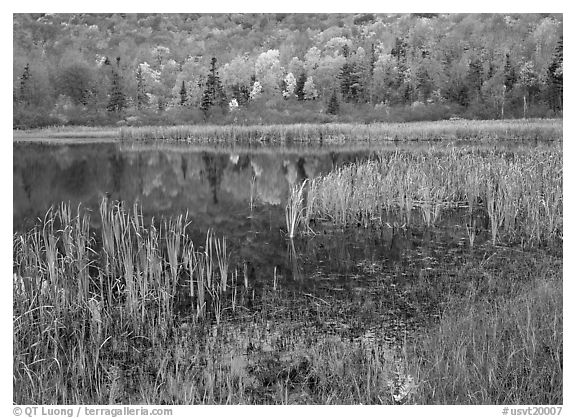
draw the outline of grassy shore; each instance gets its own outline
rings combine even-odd
[[[304,124],[248,126],[185,126],[163,127],[128,127],[120,129],[120,137],[125,140],[139,140],[162,139],[208,142],[269,142],[273,143],[300,142],[316,142],[335,143],[355,141],[417,141],[465,139],[466,140],[514,140],[529,139],[549,140],[562,138],[562,122],[557,120],[532,120],[476,121],[461,120],[455,121],[401,123],[358,125],[360,124]]]
[[[426,279],[414,283],[416,292],[436,292],[443,295],[440,320],[406,340],[400,349],[388,349],[369,340],[357,342],[331,334],[312,332],[340,308],[337,302],[304,300],[301,307],[277,289],[274,277],[257,300],[245,266],[231,265],[226,240],[208,231],[205,242],[193,244],[186,233],[188,221],[185,215],[145,225],[138,208],[103,201],[99,211],[102,227],[98,234],[90,230],[88,214],[63,205],[49,213],[34,230],[14,236],[13,368],[15,404],[214,403],[320,403],[324,404],[485,403],[517,403],[532,404],[562,403],[562,321],[561,260],[545,253],[515,253],[506,249],[495,249],[492,255],[451,266],[431,283]],[[294,347],[288,356],[275,353],[273,347]],[[246,363],[247,353],[257,353],[254,361]]]
[[[529,119],[527,120],[499,120],[483,121],[461,120],[430,122],[356,124],[301,124],[279,125],[205,125],[118,127],[95,128],[89,127],[55,127],[26,131],[14,131],[14,138],[18,140],[84,138],[112,138],[131,141],[150,140],[172,140],[196,143],[278,143],[283,144],[292,142],[337,144],[356,141],[368,142],[379,141],[423,141],[446,140],[555,140],[562,139],[562,119]]]

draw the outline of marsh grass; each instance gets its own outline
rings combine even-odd
[[[241,313],[241,294],[249,292],[248,273],[242,290],[238,282],[238,269],[231,265],[228,243],[209,230],[201,247],[188,239],[186,215],[145,225],[140,208],[104,201],[99,212],[111,223],[98,234],[90,229],[90,214],[78,209],[75,215],[66,204],[48,212],[37,227],[13,237],[13,382],[15,404],[115,404],[143,402],[153,404],[221,403],[424,404],[562,404],[562,261],[538,253],[521,255],[518,262],[502,247],[480,263],[469,261],[442,276],[432,285],[441,286],[449,299],[443,303],[439,322],[403,342],[404,350],[391,350],[370,341],[327,335],[321,338],[306,327],[295,335],[292,328],[276,332],[270,321],[276,316],[283,285],[264,295],[265,303],[245,317],[251,331],[236,327],[230,313]],[[262,336],[275,343],[301,346],[289,359],[263,348],[256,364],[234,365],[235,354],[226,350],[231,341],[238,341],[242,354],[253,349]],[[315,300],[298,308],[290,299],[283,302],[291,311],[288,325],[313,319],[320,320],[335,303]],[[298,254],[291,239],[287,256],[294,264],[295,276],[300,277]],[[431,286],[428,282],[410,286]],[[104,234],[111,239],[106,246]]]
[[[454,300],[450,303],[438,326],[412,345],[409,358],[418,382],[417,398],[423,403],[442,404],[561,404],[563,400],[562,391],[563,380],[562,279],[556,276],[544,278],[531,282],[509,299],[501,298],[494,303],[487,300],[473,301],[479,292],[471,293],[468,300]]]
[[[219,323],[222,317],[229,267],[229,255],[225,239],[218,239],[212,231],[208,231],[204,252],[196,251],[186,232],[189,223],[185,215],[161,222],[157,229],[153,222],[147,227],[137,206],[128,212],[123,204],[110,202],[104,199],[100,207],[102,229],[99,244],[90,230],[90,215],[79,208],[74,216],[67,204],[48,211],[41,224],[27,233],[14,235],[14,356],[15,400],[21,403],[76,403],[88,398],[101,404],[115,398],[116,379],[108,380],[109,374],[103,366],[114,366],[104,358],[114,352],[132,347],[136,350],[157,345],[171,333],[177,317],[185,315],[193,321],[204,320],[209,312]],[[180,293],[187,288],[188,297],[196,309],[186,311],[179,307]],[[185,277],[189,278],[188,285],[183,284]]]
[[[365,227],[382,225],[389,216],[400,216],[408,226],[414,221],[412,214],[415,209],[419,209],[424,225],[431,226],[438,222],[444,212],[467,208],[470,214],[479,212],[484,214],[490,219],[490,229],[493,245],[500,239],[513,243],[518,242],[529,246],[553,244],[562,237],[562,154],[560,146],[554,146],[547,149],[526,149],[512,153],[495,149],[489,150],[480,150],[470,147],[445,149],[432,147],[428,150],[419,152],[401,151],[382,153],[374,160],[345,166],[311,181],[307,191],[307,204],[303,216],[305,226],[314,220],[326,220],[341,226],[361,225]],[[296,199],[301,191],[293,188],[290,200]]]
[[[358,124],[301,124],[279,125],[254,125],[250,126],[232,125],[203,125],[128,127],[123,127],[117,132],[121,140],[172,140],[196,143],[319,143],[334,144],[357,141],[369,142],[376,141],[425,141],[448,140],[553,140],[562,138],[562,120],[531,119],[529,120],[507,120],[475,121],[469,120],[426,122]]]

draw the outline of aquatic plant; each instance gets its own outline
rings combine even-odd
[[[208,294],[214,318],[219,322],[223,312],[229,265],[229,256],[225,239],[217,239],[211,230],[207,235],[205,250],[201,253],[194,251],[194,246],[186,232],[189,223],[185,215],[166,220],[156,227],[153,220],[147,227],[136,204],[131,212],[125,210],[125,204],[104,199],[100,204],[101,239],[97,240],[91,232],[89,213],[78,208],[74,217],[68,204],[49,210],[39,226],[24,234],[14,236],[14,376],[29,377],[31,386],[22,390],[35,392],[39,386],[47,390],[38,398],[28,392],[20,392],[21,399],[59,399],[66,404],[80,399],[69,397],[70,390],[62,387],[47,387],[52,368],[56,367],[62,375],[75,376],[78,384],[104,396],[107,381],[101,370],[100,361],[105,344],[114,344],[125,335],[151,342],[166,338],[182,308],[177,307],[184,275],[189,277],[188,296],[196,302],[196,314],[187,313],[193,320],[205,318],[207,310],[205,301]],[[84,338],[90,329],[89,339]]]
[[[492,241],[495,245],[498,238],[522,242],[527,245],[538,245],[562,238],[562,154],[560,145],[547,148],[532,148],[511,153],[495,149],[482,150],[471,147],[451,148],[431,147],[427,150],[411,151],[381,152],[374,160],[341,167],[312,181],[308,190],[307,203],[303,217],[307,226],[313,219],[326,220],[341,226],[360,225],[365,227],[382,225],[387,217],[400,216],[408,226],[413,220],[411,215],[415,207],[419,209],[425,225],[431,226],[437,222],[443,212],[464,209],[483,212],[489,217]],[[296,197],[293,190],[291,199]]]
[[[291,239],[295,237],[297,229],[302,219],[304,200],[304,190],[308,180],[304,180],[300,185],[292,185],[285,209],[285,214],[288,237]]]

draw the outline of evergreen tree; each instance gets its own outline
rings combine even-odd
[[[495,72],[495,65],[491,60],[489,63],[488,70],[486,78],[486,80],[489,80],[494,76]]]
[[[424,65],[420,65],[417,69],[415,74],[416,78],[416,83],[415,88],[417,92],[418,100],[425,102],[431,96],[433,89],[433,81]]]
[[[30,68],[28,62],[24,68],[23,73],[20,78],[19,95],[19,101],[25,104],[29,105],[31,101],[30,77]]]
[[[306,74],[303,71],[299,76],[296,83],[295,92],[294,92],[297,97],[298,100],[300,101],[304,100],[305,96],[304,90],[304,86],[306,82],[307,78]]]
[[[183,79],[182,84],[179,94],[180,94],[180,104],[181,106],[185,106],[187,102],[187,92],[185,84],[185,82]]]
[[[355,63],[346,62],[343,66],[339,75],[339,78],[341,82],[341,88],[342,94],[346,102],[357,102],[359,98],[361,91],[360,79]]]
[[[560,38],[550,65],[549,65],[547,73],[548,97],[550,108],[555,111],[562,110],[563,102],[563,39]]]
[[[409,79],[409,67],[407,63],[407,51],[408,45],[406,41],[397,37],[395,40],[395,45],[392,49],[390,54],[396,59],[397,75],[397,79],[395,83],[398,87],[399,93],[398,98],[401,103],[411,102],[413,94],[412,95],[413,90],[412,86],[405,81]]]
[[[373,104],[374,90],[374,74],[375,64],[377,60],[374,43],[372,43],[370,48],[370,52],[368,56],[368,80],[367,87],[368,101]]]
[[[211,67],[207,79],[201,102],[201,108],[206,116],[211,107],[217,105],[223,108],[227,107],[227,102],[220,78],[219,77],[216,68],[216,58],[211,58]]]
[[[146,92],[146,87],[144,77],[140,64],[136,73],[137,85],[137,95],[136,99],[137,109],[140,110],[149,104],[149,98]]]
[[[335,115],[339,113],[339,103],[337,95],[336,90],[334,90],[328,104],[327,111],[327,113]]]
[[[477,58],[473,58],[469,64],[466,80],[468,85],[468,90],[471,97],[480,100],[481,98],[482,79],[483,67],[482,62]]]
[[[342,67],[338,76],[343,97],[346,102],[357,102],[360,96],[361,90],[360,77],[355,64],[350,61],[350,54],[348,46],[344,44],[343,49],[343,55],[346,59],[346,61]]]
[[[517,78],[516,74],[515,69],[511,62],[509,53],[507,53],[506,56],[506,60],[504,70],[505,81],[504,82],[507,91],[511,91],[513,88],[516,82]]]
[[[112,76],[111,87],[109,97],[109,101],[106,109],[110,112],[121,112],[126,106],[126,98],[122,90],[122,86],[121,79],[119,72],[113,69],[112,72]]]
[[[368,56],[368,64],[369,74],[372,78],[374,74],[375,64],[377,60],[376,55],[374,43],[372,43],[370,48],[370,52]]]
[[[400,38],[396,38],[395,41],[395,45],[392,49],[391,51],[391,55],[395,57],[398,61],[405,61],[406,59],[407,44],[404,40]]]

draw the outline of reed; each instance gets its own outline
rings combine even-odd
[[[509,120],[475,121],[468,120],[400,123],[348,124],[301,124],[279,125],[254,125],[250,126],[232,125],[202,125],[123,127],[117,132],[121,140],[173,140],[191,143],[237,143],[241,144],[272,143],[282,144],[305,143],[338,144],[356,141],[368,142],[391,141],[484,140],[554,140],[562,138],[562,120],[531,119],[527,120]]]
[[[304,201],[304,190],[308,180],[304,180],[300,185],[293,185],[291,188],[287,204],[285,208],[285,214],[288,236],[291,240],[296,236],[297,229],[301,222],[303,213]]]
[[[288,258],[289,262],[292,267],[292,271],[293,279],[297,281],[302,281],[304,276],[303,277],[302,268],[299,261],[298,253],[293,240],[290,240],[288,244],[287,251]]]
[[[475,240],[477,234],[477,230],[476,219],[471,217],[470,221],[466,224],[466,229],[469,241],[469,245],[471,249],[472,247],[473,249]]]
[[[399,217],[408,225],[413,221],[412,212],[418,207],[424,224],[430,226],[434,225],[445,211],[456,211],[467,208],[470,214],[474,211],[484,212],[489,218],[493,245],[499,239],[515,242],[521,241],[528,245],[537,245],[554,242],[562,238],[562,157],[561,146],[522,149],[513,153],[498,149],[487,150],[471,147],[451,148],[433,147],[418,152],[404,151],[380,153],[375,160],[345,166],[312,181],[308,190],[307,203],[303,217],[308,225],[313,219],[328,220],[340,226],[361,225],[365,227],[382,225],[387,217]],[[291,200],[298,196],[292,191]]]
[[[49,210],[40,225],[23,234],[16,234],[13,240],[14,262],[14,373],[19,400],[34,400],[44,403],[56,399],[66,404],[81,400],[73,387],[48,385],[57,376],[67,376],[65,380],[73,379],[79,387],[90,388],[86,396],[100,403],[105,403],[118,396],[113,391],[123,391],[120,387],[112,385],[101,369],[104,354],[124,350],[123,346],[136,344],[134,338],[156,346],[162,345],[174,327],[174,322],[181,313],[177,306],[183,275],[190,278],[188,294],[195,304],[195,319],[204,319],[209,310],[219,324],[229,301],[225,297],[230,260],[225,237],[219,240],[210,230],[206,239],[207,247],[201,252],[196,251],[186,232],[189,223],[185,215],[169,219],[156,226],[153,219],[147,226],[137,206],[128,212],[123,204],[104,200],[100,203],[101,239],[97,240],[90,228],[89,213],[78,207],[75,214],[66,204]]]

